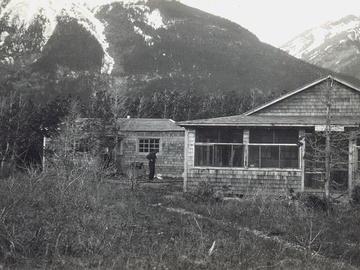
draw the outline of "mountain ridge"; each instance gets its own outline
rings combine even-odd
[[[353,15],[349,15],[337,20],[328,22],[320,26],[308,30],[300,34],[282,46],[280,47],[291,55],[308,62],[333,71],[356,77],[360,80],[360,16]]]
[[[120,0],[94,7],[91,16],[86,12],[81,13],[85,7],[81,7],[79,11],[71,10],[79,6],[70,2],[65,11],[56,9],[52,14],[58,14],[55,27],[50,27],[52,33],[41,50],[40,56],[34,65],[39,72],[59,74],[63,66],[71,72],[87,71],[108,73],[117,80],[126,81],[125,95],[135,115],[158,117],[161,113],[159,109],[154,113],[147,113],[144,104],[157,104],[159,97],[163,98],[170,93],[182,96],[190,94],[192,100],[201,100],[214,99],[223,102],[228,99],[232,102],[237,101],[239,105],[233,104],[232,110],[224,110],[210,114],[209,110],[218,108],[206,108],[205,116],[240,113],[253,105],[326,75],[328,71],[295,58],[277,48],[261,42],[253,33],[233,22],[184,5],[176,1],[147,0],[149,1],[132,1],[126,4]],[[110,71],[106,66],[106,54],[112,59]],[[191,106],[209,107],[208,103],[199,102]],[[86,18],[78,18],[72,14],[85,14]],[[93,34],[96,29],[102,30],[98,35]],[[189,102],[182,98],[177,102]],[[28,2],[25,0],[17,0],[17,2]],[[50,4],[52,0],[43,0]],[[101,27],[94,27],[101,22]],[[87,30],[93,26],[92,32]]]

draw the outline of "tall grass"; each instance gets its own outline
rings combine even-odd
[[[258,230],[269,236],[279,237],[290,243],[301,246],[305,251],[305,256],[312,257],[315,253],[326,257],[360,266],[360,252],[358,248],[360,244],[360,207],[356,205],[324,201],[323,199],[312,195],[302,195],[295,198],[289,198],[282,194],[279,196],[270,195],[260,191],[255,194],[247,195],[240,199],[234,200],[219,201],[208,195],[207,188],[205,194],[202,190],[194,192],[196,194],[186,194],[182,197],[178,197],[166,203],[176,206],[184,208],[214,219],[226,222],[255,230]],[[199,189],[204,189],[200,185]]]
[[[101,200],[103,199],[99,194],[100,187],[96,178],[83,172],[74,173],[69,177],[63,177],[56,171],[50,170],[45,173],[34,173],[20,174],[0,181],[0,260],[7,264],[23,263],[27,260],[52,262],[59,259],[63,256],[81,256],[85,254],[101,254],[105,252],[108,244],[107,239],[112,237],[109,232],[109,227],[104,221]]]

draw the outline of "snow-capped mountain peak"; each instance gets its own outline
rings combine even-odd
[[[5,19],[9,25],[23,26],[29,28],[39,16],[46,21],[43,31],[43,43],[40,47],[44,47],[52,36],[59,22],[59,18],[69,18],[73,19],[94,37],[101,46],[104,54],[102,68],[102,72],[111,73],[114,66],[114,60],[109,51],[109,44],[106,38],[105,33],[106,23],[98,19],[96,15],[105,8],[110,12],[114,4],[120,4],[127,9],[132,10],[132,12],[128,12],[128,19],[133,25],[134,32],[142,37],[146,43],[150,46],[154,44],[153,37],[146,29],[140,28],[143,23],[151,27],[151,29],[157,30],[161,28],[168,28],[163,18],[159,9],[151,9],[147,4],[148,0],[99,0],[95,1],[91,0],[38,0],[34,1],[26,0],[10,0],[1,11],[0,18]],[[0,34],[0,44],[3,44],[8,35],[5,32]]]
[[[43,32],[44,46],[53,34],[58,22],[58,17],[67,17],[75,19],[82,27],[94,36],[101,46],[104,52],[104,57],[103,61],[102,72],[111,73],[114,64],[114,60],[108,53],[108,49],[109,45],[104,34],[104,26],[86,6],[79,0],[67,0],[63,1],[51,0],[39,0],[35,1],[17,0],[11,0],[1,12],[0,17],[2,18],[6,18],[9,24],[14,25],[20,25],[28,27],[39,17],[43,17],[46,21]],[[2,33],[1,36],[6,38]]]
[[[317,49],[334,38],[338,38],[339,35],[341,35],[343,39],[338,42],[342,43],[345,42],[347,38],[356,38],[360,24],[359,16],[350,15],[346,17],[334,22],[329,22],[318,27],[309,30],[301,34],[281,47],[290,54],[299,58],[305,57],[311,59],[316,57]],[[331,49],[328,46],[327,49]]]
[[[350,15],[335,21],[326,23],[320,26],[304,32],[282,46],[281,48],[290,54],[298,58],[325,68],[331,69],[337,72],[344,72],[350,75],[355,76],[360,78],[360,66],[356,63],[360,62],[359,56],[360,50],[360,17],[354,15]]]

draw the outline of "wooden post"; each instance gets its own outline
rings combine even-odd
[[[249,129],[244,129],[243,136],[244,153],[244,168],[248,168],[248,164],[249,148],[249,139],[250,133]]]
[[[188,172],[188,154],[189,146],[188,139],[189,133],[188,129],[185,129],[184,148],[184,167],[183,184],[183,192],[187,192],[187,188]]]
[[[301,138],[301,145],[299,149],[299,163],[301,171],[301,192],[304,192],[305,188],[305,152],[306,144],[305,135],[305,131],[304,129],[300,129],[299,132],[299,138]]]
[[[354,184],[354,175],[356,170],[357,164],[356,137],[353,132],[351,132],[349,140],[349,159],[348,178],[348,186],[349,196],[351,196]]]
[[[43,139],[42,160],[42,170],[45,171],[46,167],[46,149],[47,139],[44,135]]]

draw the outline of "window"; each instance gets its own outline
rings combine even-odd
[[[201,128],[196,131],[195,156],[195,166],[203,166],[226,167],[243,167],[244,162],[243,157],[243,130],[234,128]]]
[[[243,131],[242,129],[230,128],[201,128],[196,131],[196,142],[211,143],[242,143],[243,141]]]
[[[258,143],[279,144],[297,144],[298,140],[298,131],[295,129],[270,129],[260,128],[258,129],[252,129],[250,132],[250,143]]]
[[[250,131],[249,156],[249,168],[299,168],[299,152],[297,143],[298,141],[298,131],[295,129],[254,129]]]
[[[148,153],[153,151],[158,152],[160,151],[160,139],[156,138],[141,138],[143,139],[139,139],[139,152],[142,153]]]

